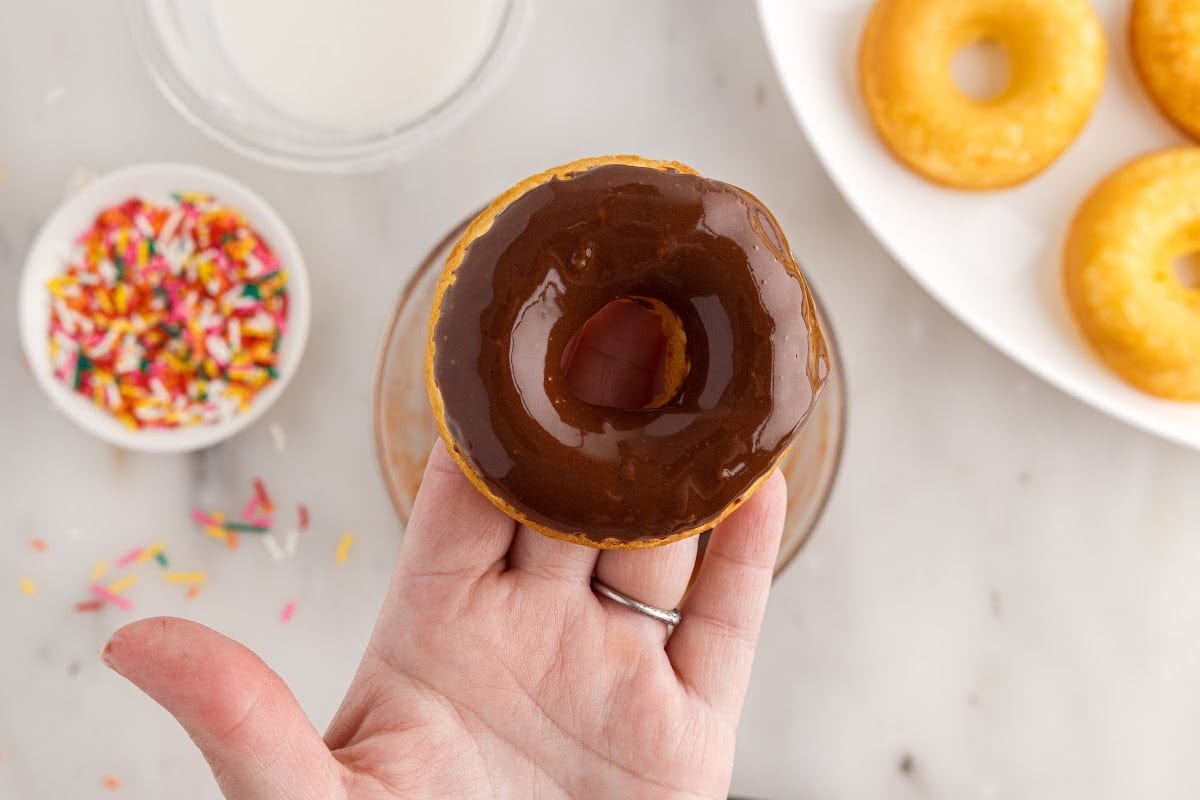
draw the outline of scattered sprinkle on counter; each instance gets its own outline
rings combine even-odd
[[[147,562],[152,559],[158,560],[163,554],[164,548],[164,544],[160,541],[153,543],[147,547],[141,550],[140,554],[135,558],[136,563],[141,564]]]
[[[121,781],[112,775],[104,777],[102,783],[105,789],[112,791],[120,790],[122,785]]]
[[[163,574],[163,581],[169,584],[191,584],[198,585],[204,583],[207,579],[207,574],[203,572],[168,572]]]
[[[217,423],[247,409],[256,395],[277,378],[278,351],[288,315],[287,272],[271,249],[240,212],[203,193],[180,193],[161,202],[137,197],[104,209],[75,242],[64,271],[48,282],[51,304],[49,351],[55,377],[115,416],[129,428],[169,428]]]
[[[295,613],[297,605],[295,601],[288,601],[283,608],[280,616],[281,622],[285,624],[291,621]]]
[[[258,507],[265,514],[270,514],[274,512],[274,504],[269,495],[261,478],[253,478],[254,498]]]
[[[137,573],[132,573],[114,582],[107,587],[108,591],[117,596],[138,583],[139,577]]]
[[[37,552],[45,552],[49,549],[46,541],[39,538],[35,538],[30,541],[31,548]]]
[[[133,610],[133,604],[127,599],[118,594],[114,593],[102,585],[98,584],[91,584],[90,591],[98,598],[123,610],[129,611]]]
[[[78,602],[74,605],[75,612],[90,612],[101,611],[109,604],[125,610],[133,610],[133,603],[125,595],[131,588],[140,583],[141,575],[137,570],[144,565],[155,564],[160,568],[165,583],[192,584],[202,582],[208,576],[201,572],[168,572],[169,564],[166,554],[166,544],[160,540],[145,546],[132,548],[112,562],[114,570],[130,570],[107,585],[100,583],[101,579],[110,572],[109,562],[104,560],[96,561],[89,572],[89,590],[94,598]]]
[[[262,539],[265,548],[273,561],[280,561],[287,557],[283,547],[273,533],[267,533]]]
[[[348,558],[349,553],[355,541],[355,534],[352,532],[347,532],[341,538],[338,544],[335,554],[335,560],[338,565],[345,564]]]
[[[240,519],[230,519],[221,511],[206,512],[197,508],[191,512],[191,519],[210,537],[223,542],[231,549],[236,549],[239,534],[249,534],[260,540],[271,559],[277,562],[294,557],[297,552],[300,531],[308,527],[310,514],[305,504],[298,504],[297,509],[299,528],[289,528],[281,539],[277,534],[275,513],[278,507],[262,478],[254,478],[251,483],[252,493],[242,509]]]
[[[143,549],[139,547],[127,552],[116,561],[116,566],[119,568],[123,568],[133,563],[139,559],[143,553]]]
[[[279,454],[286,453],[287,443],[286,435],[283,428],[277,423],[271,423],[269,430],[272,440],[274,449]]]
[[[37,589],[32,579],[26,577],[19,580],[18,584],[23,594],[29,597],[37,596]]]

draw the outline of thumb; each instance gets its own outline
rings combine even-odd
[[[247,648],[202,625],[177,618],[156,617],[132,623],[115,632],[100,655],[104,663],[149,695],[176,718],[205,756],[222,791],[229,798],[330,798],[344,796],[337,763],[281,678]]]

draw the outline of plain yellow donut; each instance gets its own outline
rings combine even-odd
[[[1101,25],[1088,0],[880,0],[871,11],[862,37],[859,58],[859,86],[873,124],[887,148],[904,164],[934,182],[957,188],[990,189],[1015,185],[1037,174],[1055,160],[1083,129],[1100,94],[1105,73],[1106,45]],[[1010,81],[1002,94],[982,102],[962,93],[951,76],[951,60],[960,49],[980,41],[994,41],[1004,49],[1010,61]]]
[[[1173,268],[1176,258],[1200,252],[1200,148],[1182,148],[1158,152],[1138,159],[1105,179],[1082,204],[1072,223],[1064,253],[1064,283],[1070,308],[1085,336],[1105,364],[1130,383],[1156,396],[1180,400],[1200,400],[1200,290],[1184,283]]]
[[[1152,99],[1163,113],[1183,131],[1196,138],[1200,138],[1200,0],[1135,0],[1130,19],[1130,41],[1133,58],[1142,81]]]

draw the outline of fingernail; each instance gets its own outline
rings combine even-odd
[[[113,649],[113,639],[110,639],[98,654],[98,657],[105,666],[116,671],[116,669],[111,660],[111,656]]]

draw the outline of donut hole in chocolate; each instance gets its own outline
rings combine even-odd
[[[994,100],[1004,93],[1011,81],[1011,60],[1005,47],[997,40],[984,38],[970,43],[958,50],[952,58],[950,69],[955,84],[961,92],[973,100],[983,102]]]
[[[1172,272],[1176,279],[1186,288],[1193,291],[1200,290],[1200,252],[1188,252],[1174,259],[1171,266]]]
[[[680,319],[659,301],[640,297],[622,297],[610,301],[590,317],[566,344],[560,365],[568,388],[578,400],[595,406],[623,409],[656,408],[666,404],[676,393],[688,371],[683,354],[684,336]]]

